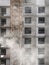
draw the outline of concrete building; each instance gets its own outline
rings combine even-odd
[[[49,0],[20,0],[22,1],[18,0],[0,0],[0,65],[49,65],[49,60],[48,62],[49,58],[49,49],[48,51],[49,47]]]
[[[0,0],[0,65],[10,65],[10,54],[9,50],[10,52],[9,47],[8,48],[6,44],[4,44],[5,39],[3,42],[3,37],[5,37],[5,35],[8,35],[10,31],[9,32],[10,28],[10,2],[9,1],[11,0]],[[1,39],[2,37],[2,41]]]

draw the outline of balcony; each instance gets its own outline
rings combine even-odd
[[[8,55],[0,55],[0,59],[3,59],[1,58],[6,59],[10,59],[10,54],[6,54]]]
[[[2,64],[0,65],[4,65],[6,64]]]
[[[0,59],[10,59],[10,52],[8,47],[5,47],[0,45]]]
[[[0,12],[0,17],[4,17],[2,18],[6,17],[4,18],[9,18],[10,16],[11,15],[4,12],[2,12],[1,14]]]
[[[0,25],[0,28],[11,28],[11,26],[6,24],[2,25]]]

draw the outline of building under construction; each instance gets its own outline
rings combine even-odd
[[[49,49],[48,51],[49,47],[49,0],[0,0],[0,65],[49,65]]]

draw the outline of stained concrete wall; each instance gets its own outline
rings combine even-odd
[[[36,7],[35,7],[36,1],[35,0],[31,0],[29,3],[23,3],[23,30],[22,31],[23,32],[23,41],[22,42],[23,43],[23,46],[25,50],[25,52],[23,53],[24,55],[23,55],[23,61],[22,61],[23,65],[36,65],[37,62],[36,62],[37,61],[37,50],[36,50]],[[27,35],[27,34],[24,34],[24,29],[25,27],[31,27],[32,33]],[[31,38],[32,41],[31,44],[24,44],[24,40],[26,37]],[[25,17],[31,17],[32,18],[31,24],[25,24]],[[32,13],[28,13],[29,14],[25,13],[25,7],[31,7]],[[27,52],[27,51],[29,51]],[[31,1],[32,1],[32,2]],[[31,2],[31,3],[30,2]]]
[[[45,45],[45,65],[49,65],[49,60],[48,62],[49,58],[49,49],[48,51],[49,47],[49,0],[45,0],[45,6],[46,12],[45,10],[46,15],[45,20],[45,27],[46,25],[45,29],[46,33],[45,31],[46,36]]]
[[[38,46],[36,46],[37,44],[36,37],[37,39],[36,32],[37,32],[36,29],[36,23],[37,25],[36,21],[37,23],[36,17],[37,13],[36,15],[37,12],[34,10],[36,10],[36,6],[35,6],[36,5],[37,5],[39,6],[43,5],[42,6],[46,5],[45,2],[46,1],[48,0],[43,1],[45,0],[40,0],[39,2],[39,0],[38,1],[38,3],[36,4],[36,3],[37,1],[33,0],[30,0],[33,2],[29,4],[31,5],[23,3],[22,3],[21,7],[17,7],[19,6],[17,5],[16,1],[15,3],[17,6],[13,5],[11,7],[11,21],[12,25],[15,25],[17,29],[15,30],[14,28],[13,31],[12,30],[11,35],[13,33],[12,37],[10,38],[0,38],[0,43],[3,43],[1,44],[5,43],[4,40],[5,42],[6,40],[6,44],[3,45],[7,45],[10,49],[10,65],[38,65],[38,50],[37,52]],[[45,65],[49,65],[49,61],[48,63],[49,57],[49,49],[48,51],[49,47],[49,16],[47,14],[49,13],[48,10],[49,12],[49,7],[46,6],[46,10],[45,15],[46,13],[45,20],[45,39],[46,37],[45,42],[45,52],[44,50],[45,54],[44,53],[45,57],[44,56],[45,60]],[[30,27],[28,26],[32,27],[32,34],[30,35],[25,35],[24,32],[24,28],[25,26]],[[30,14],[25,14],[24,12],[24,8],[25,6],[29,6],[32,7],[32,13]],[[26,17],[32,17],[32,24],[29,25],[28,23],[27,26],[24,22],[24,18]],[[27,45],[27,43],[25,46],[24,42],[24,38],[26,37],[31,37],[32,39],[32,40],[31,44]],[[20,22],[22,24],[22,28],[21,29],[17,28],[17,24],[18,26]],[[40,4],[40,1],[42,2]],[[23,4],[23,8],[22,6]],[[20,20],[19,18],[20,16]],[[35,5],[34,4],[33,6],[34,3]]]
[[[45,0],[45,1],[46,4],[44,5],[49,6],[49,0]]]
[[[6,13],[9,17],[10,15],[10,7],[6,8]]]
[[[11,65],[16,65],[17,64],[17,65],[25,65],[25,64],[27,65],[28,64],[30,65],[31,64],[32,65],[33,64],[33,65],[36,65],[36,52],[35,51],[36,51],[36,37],[35,36],[36,33],[35,33],[36,28],[35,27],[36,26],[36,18],[34,17],[35,15],[34,13],[35,13],[35,5],[34,6],[30,4],[31,5],[27,4],[26,5],[24,3],[22,3],[23,6],[20,6],[20,10],[19,7],[18,7],[14,5],[14,6],[11,6],[11,21],[13,25],[16,25],[17,28],[17,25],[19,25],[19,23],[21,23],[22,22],[22,30],[19,31],[19,27],[18,30],[16,29],[16,32],[17,34],[15,36],[19,36],[15,38],[13,40],[11,39],[12,42],[11,42],[11,49],[10,50],[11,50],[11,62],[10,63]],[[28,26],[28,27],[31,26],[32,27],[32,35],[31,36],[32,37],[32,44],[31,45],[24,45],[24,41],[23,41],[25,37],[24,37],[23,31],[24,31],[23,29],[25,26]],[[23,8],[24,8],[24,6],[28,6],[28,5],[32,7],[32,10],[33,10],[32,14],[30,15],[29,16],[31,16],[32,17],[32,24],[31,25],[24,25],[24,17],[27,16],[24,14],[24,9]],[[35,3],[35,1],[34,0],[32,0],[33,2],[32,3],[34,2]],[[19,17],[21,17],[19,21]],[[15,24],[15,23],[17,23]],[[30,35],[29,36],[30,37]],[[29,51],[27,52],[27,51]],[[17,4],[17,3],[16,3]],[[28,15],[27,15],[28,16]],[[33,31],[34,31],[34,32]],[[18,32],[18,33],[17,32]],[[28,37],[28,36],[27,37]],[[16,39],[16,40],[15,39]]]

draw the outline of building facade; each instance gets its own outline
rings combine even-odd
[[[10,29],[10,5],[9,1],[11,0],[3,0],[5,1],[1,0],[0,1],[0,65],[10,65],[10,52],[9,47],[5,44],[4,43],[3,38],[4,36],[9,34],[9,29],[10,31],[9,27]],[[2,39],[2,40],[1,41],[1,39]]]
[[[23,1],[15,0],[0,0],[0,51],[1,49],[0,54],[0,64],[3,65],[49,65],[49,60],[48,62],[49,58],[49,49],[48,51],[49,47],[49,0],[21,0]],[[6,54],[7,52],[7,56]]]
[[[48,36],[49,38],[48,33],[49,29],[48,31],[48,27],[49,23],[48,25],[49,13],[48,15],[49,5],[48,6],[49,1],[47,0],[24,0],[23,7],[23,23],[24,21],[23,31],[24,35],[23,33],[24,37],[23,39],[24,39],[23,43],[24,41],[24,45],[25,49],[29,48],[31,48],[31,51],[30,49],[31,52],[31,56],[29,56],[33,59],[31,59],[32,62],[28,62],[30,61],[26,62],[26,65],[27,63],[31,63],[33,65],[49,65],[48,60],[48,52],[49,54],[48,48],[49,44],[48,43],[48,38],[49,40]],[[31,58],[27,59],[29,60]],[[24,60],[26,61],[26,59]],[[34,61],[35,62],[33,62],[33,61]],[[29,49],[28,49],[28,50],[29,50]],[[30,52],[29,52],[29,53],[30,53]]]

